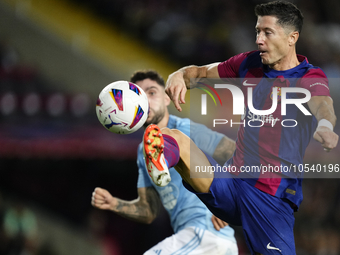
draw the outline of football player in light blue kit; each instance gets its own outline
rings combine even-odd
[[[156,186],[152,181],[147,171],[143,154],[143,146],[141,142],[138,149],[137,162],[139,171],[138,182],[138,199],[131,201],[126,201],[113,197],[106,189],[96,188],[92,196],[92,205],[100,209],[110,210],[126,218],[145,223],[150,223],[158,216],[160,202],[169,214],[174,234],[159,243],[144,253],[146,255],[159,254],[164,255],[168,254],[179,255],[189,254],[206,255],[237,255],[238,251],[233,229],[226,223],[215,217],[197,197],[183,186],[181,177],[174,168],[169,169],[171,177],[170,183],[164,187]],[[203,125],[192,122],[188,119],[183,119],[169,114],[167,107],[171,101],[165,93],[164,81],[156,71],[139,71],[132,76],[131,81],[141,87],[147,94],[150,106],[150,111],[145,126],[155,122],[160,127],[167,127],[173,129],[178,129],[190,137],[190,130],[194,130],[191,137],[197,146],[216,159],[222,162],[231,157],[235,147],[235,142],[221,134],[213,131]]]

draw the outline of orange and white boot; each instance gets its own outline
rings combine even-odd
[[[169,170],[165,160],[164,153],[164,139],[159,127],[154,124],[150,124],[146,129],[144,133],[143,140],[143,152],[148,172],[153,182],[158,186],[162,187],[167,185],[171,180]]]

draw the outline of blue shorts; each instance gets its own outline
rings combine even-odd
[[[244,180],[237,178],[233,175],[228,173],[223,173],[223,178],[216,178],[216,172],[215,177],[211,185],[209,193],[196,193],[191,186],[183,181],[184,186],[190,191],[196,194],[212,213],[223,220],[233,225],[242,225],[244,234],[248,247],[252,254],[258,253],[265,254],[277,254],[292,255],[296,254],[293,229],[295,220],[294,215],[294,211],[291,206],[280,198],[265,193],[252,186]],[[212,166],[217,166],[216,161],[208,155],[206,155]]]

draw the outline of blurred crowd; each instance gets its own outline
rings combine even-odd
[[[295,237],[298,255],[340,255],[340,216],[340,179],[305,179],[303,182],[303,191],[304,199],[299,210],[295,215],[296,220],[295,229]]]
[[[37,68],[34,65],[23,63],[20,55],[14,47],[4,38],[0,37],[0,121],[4,118],[15,120],[16,117],[30,117],[25,119],[26,121],[38,119],[36,117],[44,119],[56,119],[59,121],[66,118],[69,122],[73,117],[78,120],[84,118],[89,118],[93,121],[94,117],[90,111],[90,99],[88,95],[84,93],[75,93],[71,95],[63,91],[59,91],[54,81],[47,80],[44,74]]]
[[[11,201],[11,203],[5,206],[3,202],[2,197],[0,197],[0,255],[38,255],[37,228],[37,220],[34,213],[27,207],[19,201]]]
[[[256,50],[255,39],[255,26],[256,18],[254,14],[254,6],[263,1],[255,0],[223,0],[201,1],[163,0],[159,1],[153,0],[136,1],[130,0],[71,0],[82,6],[86,6],[97,13],[101,18],[113,23],[124,31],[160,52],[181,65],[195,64],[200,65],[224,60],[231,56],[244,51]],[[305,18],[303,30],[298,45],[298,53],[306,55],[311,63],[320,66],[332,77],[339,77],[340,69],[340,19],[338,13],[340,9],[340,2],[329,0],[322,1],[314,0],[295,0],[294,3],[303,11]]]
[[[41,75],[38,71],[33,65],[27,64],[23,64],[20,55],[17,51],[6,38],[1,35],[0,42],[0,93],[2,94],[5,92],[11,91],[22,95],[22,94],[34,91],[39,91],[43,92],[46,91],[46,81],[42,81]]]

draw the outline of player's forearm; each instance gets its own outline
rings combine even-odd
[[[139,198],[135,200],[131,201],[127,201],[123,200],[117,198],[115,205],[111,207],[111,211],[112,211],[121,216],[130,220],[136,221],[142,223],[148,224],[152,222],[156,216],[152,211],[148,204],[142,203]]]
[[[324,119],[328,120],[335,128],[337,118],[334,112],[333,103],[331,99],[329,97],[329,99],[321,101],[317,106],[313,113],[316,118],[318,121],[319,122],[320,120]]]
[[[202,78],[206,77],[206,68],[192,65],[181,69],[179,70],[183,73],[183,77],[185,82],[188,89],[193,88],[195,84],[191,83],[190,84],[190,79],[198,78]]]
[[[184,67],[178,70],[178,71],[172,74],[182,76],[184,80],[187,88],[190,89],[195,87],[196,85],[195,83],[191,83],[189,79],[202,78],[218,78],[217,67],[218,63],[215,63],[203,66],[198,66],[192,65]]]

